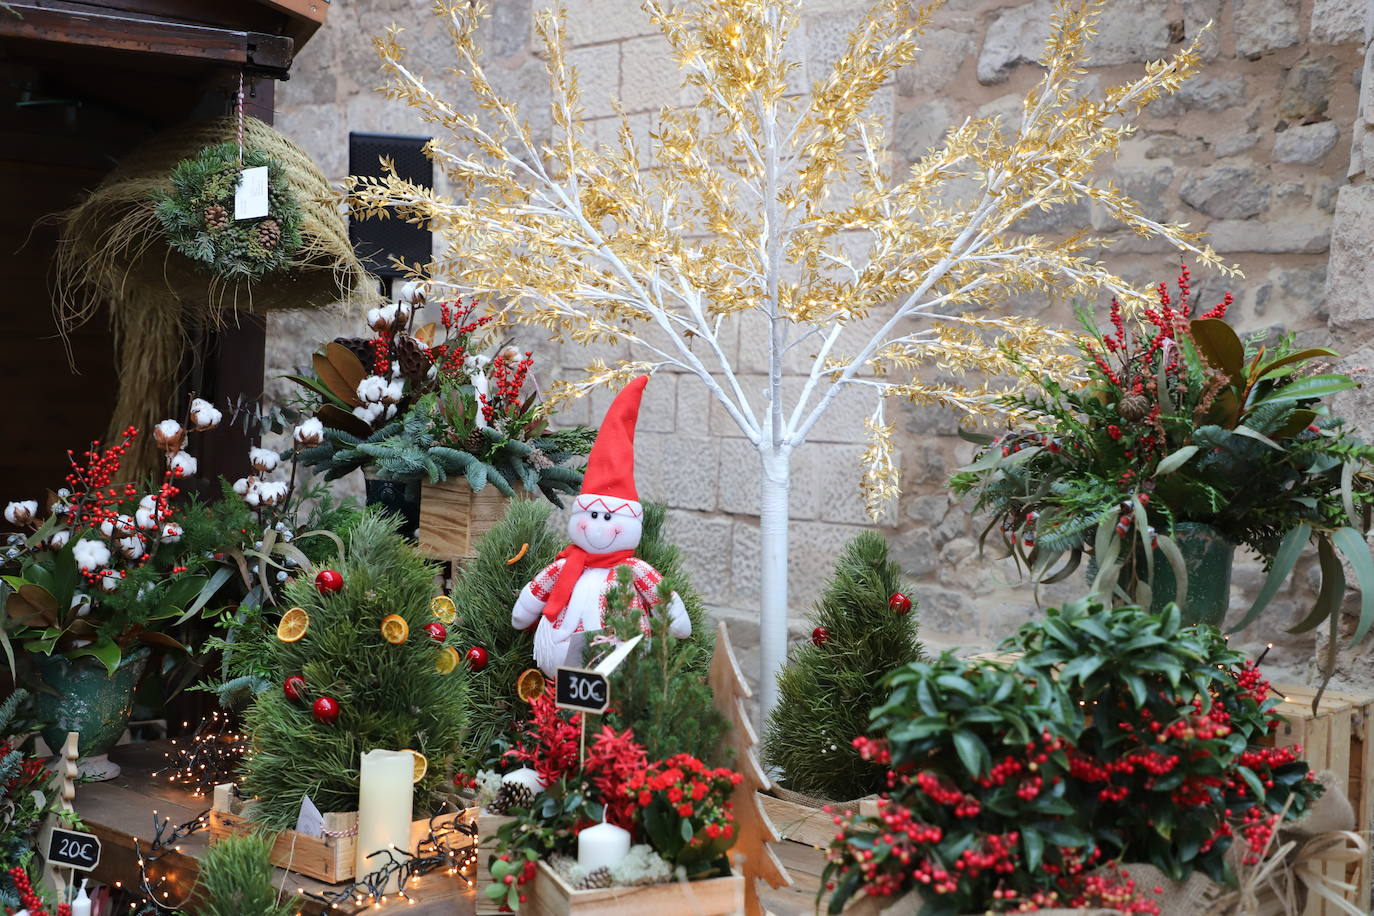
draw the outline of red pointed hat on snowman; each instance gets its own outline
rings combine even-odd
[[[587,510],[595,508],[598,501],[609,512],[629,511],[634,517],[641,517],[643,512],[635,482],[634,438],[643,392],[649,380],[649,376],[640,376],[631,381],[614,399],[605,416],[590,454],[580,494],[576,500],[578,509]]]

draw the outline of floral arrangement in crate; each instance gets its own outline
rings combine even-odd
[[[509,497],[519,488],[542,494],[560,505],[560,493],[576,493],[582,475],[566,463],[589,452],[595,432],[583,427],[550,431],[548,414],[535,392],[527,392],[534,356],[510,346],[496,346],[491,356],[484,353],[483,335],[494,316],[479,314],[474,300],[439,303],[440,322],[414,326],[425,300],[424,285],[412,282],[404,285],[398,302],[367,312],[372,338],[339,338],[313,357],[314,377],[291,377],[311,393],[314,414],[322,426],[322,442],[301,449],[301,459],[331,480],[360,468],[370,469],[381,479],[438,482],[461,475],[476,492],[490,484]]]
[[[1205,523],[1231,543],[1254,549],[1272,572],[1242,626],[1254,619],[1274,595],[1309,540],[1317,546],[1324,583],[1318,603],[1299,629],[1310,629],[1337,612],[1346,588],[1338,553],[1352,563],[1365,597],[1356,642],[1374,625],[1374,561],[1362,536],[1374,504],[1374,449],[1353,436],[1329,408],[1328,397],[1358,384],[1350,376],[1330,371],[1331,349],[1298,347],[1290,337],[1268,345],[1258,338],[1243,341],[1225,319],[1232,296],[1199,314],[1185,267],[1174,297],[1162,282],[1157,288],[1158,305],[1144,309],[1138,322],[1113,300],[1110,331],[1103,332],[1086,312],[1082,367],[1088,383],[1075,388],[1027,371],[1027,392],[1005,397],[1004,404],[1021,424],[996,438],[976,437],[985,447],[950,481],[956,493],[973,495],[976,509],[991,517],[984,535],[996,529],[1014,557],[1044,583],[1071,575],[1086,553],[1097,563],[1094,593],[1149,606],[1156,565],[1167,563],[1181,597],[1188,577],[1175,535],[1182,523]]]
[[[1006,646],[1024,653],[1015,663],[953,658],[912,664],[889,675],[892,697],[873,712],[872,729],[855,742],[865,756],[889,766],[889,790],[880,796],[877,816],[840,816],[825,875],[833,914],[860,891],[879,898],[917,891],[924,899],[923,916],[979,912],[1025,912],[1041,908],[1105,906],[1130,913],[1159,913],[1156,887],[1139,886],[1124,863],[1145,863],[1175,881],[1199,872],[1215,882],[1235,884],[1230,846],[1242,843],[1241,865],[1256,865],[1277,830],[1303,816],[1322,789],[1294,747],[1266,747],[1261,743],[1281,722],[1266,680],[1210,626],[1183,627],[1176,607],[1159,616],[1135,607],[1109,608],[1083,600],[1024,626]]]
[[[186,423],[168,418],[155,426],[151,434],[166,458],[161,479],[142,487],[131,482],[117,483],[122,459],[140,432],[128,427],[119,443],[107,447],[96,441],[80,453],[68,450],[71,469],[64,486],[48,496],[42,509],[36,499],[8,502],[3,517],[12,525],[30,532],[10,535],[4,565],[6,619],[0,631],[0,645],[12,670],[16,669],[15,644],[30,653],[60,654],[69,658],[94,657],[112,674],[128,648],[137,643],[183,650],[184,646],[165,632],[170,624],[188,619],[205,607],[224,580],[201,575],[201,555],[184,541],[182,511],[174,501],[181,494],[180,483],[197,472],[197,460],[185,450],[188,434],[212,429],[221,422],[222,412],[198,397],[191,402]]]

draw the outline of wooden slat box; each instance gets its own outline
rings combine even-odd
[[[476,907],[475,913],[479,916],[490,916],[502,912],[500,904],[485,895],[485,889],[492,881],[488,861],[495,849],[496,834],[502,825],[513,819],[508,816],[483,813],[477,818],[478,830],[478,859],[475,873]]]
[[[510,500],[490,485],[475,494],[464,478],[458,477],[440,484],[421,483],[419,542],[421,552],[433,558],[443,560],[470,559],[476,556],[475,543],[505,516]]]
[[[355,864],[357,812],[329,812],[323,814],[326,837],[316,837],[289,830],[277,834],[270,856],[273,865],[331,884],[353,881],[356,876]],[[238,798],[231,783],[216,786],[209,824],[210,845],[214,845],[229,836],[248,834],[256,829],[250,818],[252,801]],[[430,819],[412,821],[410,846],[412,850],[429,835]],[[469,817],[476,818],[476,809],[469,809]],[[331,833],[345,833],[350,835],[332,837]]]
[[[744,912],[744,881],[741,875],[690,882],[685,886],[677,882],[639,887],[615,887],[591,890],[574,890],[547,864],[540,861],[536,878],[529,886],[528,901],[522,911],[537,916],[723,916]]]

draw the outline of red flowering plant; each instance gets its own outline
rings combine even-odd
[[[974,495],[976,508],[992,516],[986,532],[999,531],[1010,553],[1042,582],[1069,575],[1085,553],[1098,565],[1093,591],[1101,597],[1156,607],[1187,593],[1187,572],[1176,538],[1181,526],[1205,524],[1231,543],[1252,547],[1272,568],[1272,577],[1252,607],[1252,620],[1268,602],[1309,540],[1316,542],[1330,592],[1302,626],[1314,627],[1339,607],[1345,579],[1336,576],[1339,550],[1353,563],[1366,596],[1358,640],[1374,622],[1374,561],[1359,535],[1374,505],[1374,450],[1349,434],[1327,405],[1328,396],[1357,385],[1350,376],[1330,371],[1331,349],[1298,347],[1291,337],[1268,343],[1258,338],[1243,341],[1226,319],[1230,295],[1208,310],[1198,309],[1185,267],[1173,294],[1163,283],[1156,288],[1157,304],[1132,316],[1115,300],[1110,313],[1112,328],[1105,332],[1084,312],[1083,386],[1069,387],[1028,372],[1026,390],[1004,401],[1017,426],[996,437],[971,437],[985,446],[950,482],[956,493]],[[1154,594],[1150,585],[1163,570],[1171,574],[1172,592]]]
[[[206,402],[195,399],[185,424],[169,418],[154,426],[153,436],[166,458],[162,478],[141,485],[119,481],[122,459],[140,432],[133,427],[126,429],[119,443],[105,447],[96,441],[82,452],[68,451],[71,468],[64,486],[48,496],[41,510],[37,500],[10,502],[5,510],[5,521],[28,532],[12,535],[4,557],[3,596],[6,617],[0,629],[0,644],[12,669],[16,666],[13,643],[32,653],[95,658],[112,674],[127,649],[137,643],[180,649],[182,645],[164,632],[173,619],[199,612],[225,580],[199,574],[204,559],[183,540],[185,529],[176,501],[184,479],[195,474],[197,461],[185,449],[188,433],[213,428],[221,414]]]
[[[1254,863],[1284,819],[1299,818],[1321,790],[1295,748],[1269,748],[1262,743],[1281,720],[1261,676],[1210,627],[1183,627],[1176,607],[1159,616],[1135,607],[1108,608],[1085,601],[1050,611],[1046,619],[1027,624],[1007,646],[1023,653],[1014,663],[942,659],[908,666],[890,674],[891,700],[874,711],[871,733],[855,741],[864,756],[889,766],[889,791],[880,797],[878,817],[841,817],[827,868],[832,914],[860,890],[881,897],[917,890],[926,900],[922,916],[940,916],[971,911],[1024,912],[1046,907],[1113,906],[1127,913],[1158,913],[1154,888],[1135,887],[1128,867],[1107,868],[1111,863],[1145,862],[1180,880],[1197,871],[1223,884],[1235,880],[1225,855],[1233,842],[1245,843],[1241,861]]]
[[[625,795],[635,801],[640,810],[640,824],[648,842],[669,864],[683,867],[691,880],[730,873],[725,854],[734,842],[735,831],[731,797],[742,776],[725,768],[711,769],[690,754],[678,754],[634,774],[624,785]]]
[[[505,345],[492,346],[484,339],[494,315],[480,314],[475,300],[438,303],[439,321],[415,326],[426,298],[424,285],[411,282],[402,287],[399,302],[367,312],[374,338],[338,338],[313,356],[314,376],[291,376],[308,391],[305,406],[323,426],[321,440],[299,450],[300,460],[332,479],[359,468],[369,468],[378,478],[410,482],[426,479],[435,483],[462,474],[475,492],[489,484],[510,497],[518,487],[560,503],[559,493],[577,493],[582,474],[567,463],[589,452],[595,431],[582,427],[550,431],[548,413],[532,383],[533,353]]]

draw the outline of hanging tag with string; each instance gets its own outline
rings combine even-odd
[[[234,217],[236,221],[266,217],[269,213],[268,188],[268,166],[244,168],[244,85],[242,72],[240,74],[235,110],[240,177],[235,194],[235,208]]]

